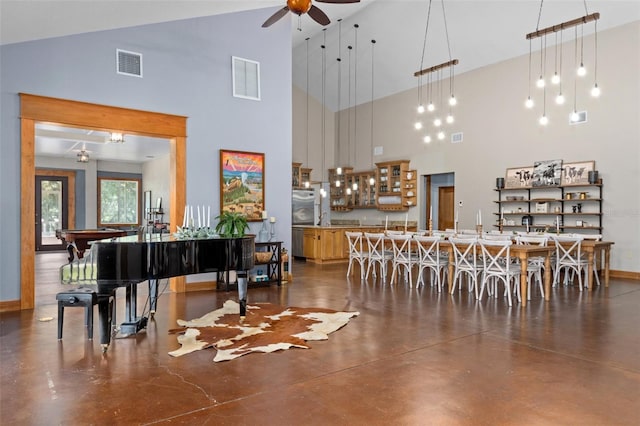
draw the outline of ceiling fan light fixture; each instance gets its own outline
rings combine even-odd
[[[88,163],[90,158],[88,152],[83,149],[81,151],[77,153],[77,162],[82,163]]]

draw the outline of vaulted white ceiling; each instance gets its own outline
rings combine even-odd
[[[305,15],[299,19],[291,14],[273,25],[291,25],[293,48],[293,83],[304,90],[308,85],[310,94],[319,100],[324,97],[327,106],[334,111],[347,106],[348,68],[352,70],[352,82],[357,88],[351,103],[370,102],[372,90],[371,78],[374,73],[374,97],[378,98],[416,87],[415,71],[447,61],[450,54],[461,62],[454,70],[457,74],[528,53],[529,44],[525,37],[526,33],[599,11],[598,31],[640,20],[640,0],[618,1],[549,0],[542,2],[535,0],[445,0],[446,30],[442,0],[433,0],[426,41],[425,36],[429,0],[363,0],[359,3],[339,5],[315,2],[331,19],[331,25],[322,27]],[[156,0],[66,0],[33,1],[17,0],[0,0],[0,43],[5,44],[73,34],[262,8],[266,19],[285,4],[286,0]],[[584,26],[584,35],[592,33],[594,28],[593,24]],[[565,41],[573,38],[573,31],[565,31]],[[338,97],[338,72],[341,76],[341,89]],[[324,96],[322,90],[323,75],[326,82]]]

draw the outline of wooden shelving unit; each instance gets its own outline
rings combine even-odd
[[[328,174],[329,178],[330,192],[330,209],[336,211],[348,211],[354,207],[349,205],[349,201],[346,189],[347,179],[347,175],[352,174],[353,168],[351,167],[342,167],[342,170],[340,174],[337,173],[337,168],[330,169]],[[339,185],[335,184],[339,181]]]
[[[417,179],[415,170],[409,170],[409,160],[399,160],[386,162],[376,163],[377,169],[377,182],[378,190],[376,203],[379,210],[394,211],[405,211],[417,204]]]
[[[302,167],[302,163],[298,163],[294,162],[292,165],[292,188],[297,189],[304,189],[305,182],[310,182],[312,169],[310,168],[306,168]]]
[[[503,228],[508,229],[520,229],[528,227],[522,220],[526,217],[530,218],[530,229],[553,231],[558,228],[561,232],[589,232],[601,234],[603,229],[602,224],[602,182],[594,184],[546,187],[510,188],[496,189],[498,196],[496,203],[498,207],[498,211],[494,213],[497,217],[495,227],[499,226],[500,217],[504,217]],[[559,219],[560,225],[555,225]]]

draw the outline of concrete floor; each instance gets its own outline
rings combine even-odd
[[[198,292],[161,295],[157,317],[141,335],[115,340],[105,355],[100,350],[97,324],[95,341],[86,341],[82,309],[66,309],[64,340],[56,340],[56,297],[38,292],[36,310],[0,314],[0,424],[25,425],[81,424],[316,425],[426,425],[640,425],[640,282],[613,279],[609,288],[600,287],[590,294],[571,287],[553,288],[550,302],[544,302],[536,291],[526,309],[515,303],[511,309],[503,298],[475,301],[465,290],[452,296],[428,287],[416,289],[402,283],[391,285],[355,278],[345,279],[346,265],[318,266],[295,261],[292,266],[294,281],[279,287],[249,289],[249,302],[270,302],[278,304],[360,311],[360,315],[324,342],[311,342],[311,350],[296,349],[270,354],[251,354],[229,362],[213,363],[214,349],[203,350],[174,359],[166,353],[177,348],[176,335],[167,335],[178,319],[195,318],[238,296],[235,292]],[[118,313],[122,316],[124,291],[118,290]],[[147,292],[139,291],[141,307]]]

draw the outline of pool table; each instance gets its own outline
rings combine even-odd
[[[75,243],[78,257],[82,259],[86,249],[89,248],[89,243],[96,240],[118,237],[127,235],[127,231],[118,229],[104,228],[98,229],[65,230],[61,229],[56,230],[56,237],[64,242],[68,244]]]

